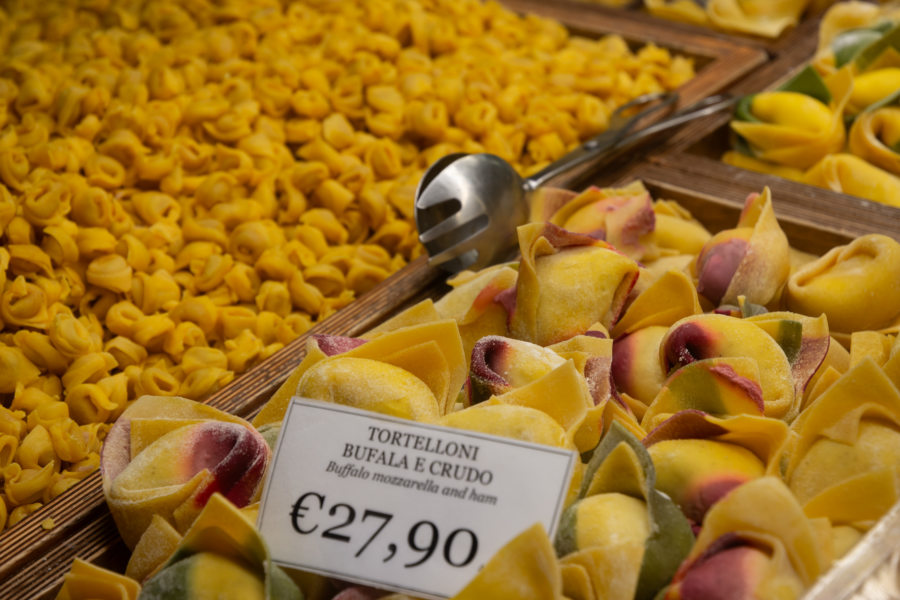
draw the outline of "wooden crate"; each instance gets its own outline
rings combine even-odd
[[[121,542],[103,499],[99,473],[94,473],[42,508],[0,535],[0,598],[53,598],[74,557],[114,568],[123,568],[129,552]],[[521,13],[533,13],[558,20],[578,34],[594,37],[615,33],[621,35],[634,47],[651,43],[694,58],[698,74],[680,89],[680,104],[689,103],[722,90],[766,63],[768,55],[758,47],[722,38],[680,31],[663,22],[649,23],[627,14],[608,14],[585,10],[584,6],[520,0],[502,0],[507,7]],[[301,360],[306,337],[316,333],[355,335],[378,323],[400,307],[424,295],[440,291],[439,274],[420,259],[293,342],[261,364],[245,373],[207,400],[210,405],[241,416],[250,415],[267,399]]]
[[[844,244],[861,235],[869,233],[880,233],[900,241],[900,211],[888,206],[862,201],[849,196],[815,189],[835,197],[824,211],[821,197],[805,197],[797,192],[795,183],[771,175],[760,178],[740,176],[746,172],[735,168],[735,177],[723,178],[685,170],[679,166],[648,161],[633,166],[611,177],[598,178],[596,184],[614,185],[638,178],[647,184],[654,198],[665,197],[679,201],[713,232],[734,227],[747,195],[769,187],[772,193],[773,205],[780,224],[794,248],[816,254],[822,254],[834,246]]]

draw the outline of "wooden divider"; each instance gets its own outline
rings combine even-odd
[[[811,35],[815,35],[822,14],[804,14],[796,26],[789,28],[776,38],[720,30],[715,28],[667,19],[655,16],[644,9],[639,1],[629,8],[616,8],[604,6],[598,2],[590,0],[552,0],[555,5],[571,5],[566,9],[581,13],[591,11],[611,17],[624,16],[646,28],[663,27],[686,36],[695,36],[710,37],[751,46],[766,51],[770,56],[775,57],[794,50],[795,46]]]

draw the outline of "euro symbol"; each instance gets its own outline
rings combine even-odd
[[[301,528],[299,521],[305,516],[304,512],[310,508],[304,505],[304,501],[309,497],[317,498],[319,502],[319,509],[323,508],[325,497],[319,493],[311,492],[307,492],[301,496],[294,504],[291,513],[292,523],[294,530],[301,534],[309,534],[316,530],[318,526],[314,525],[310,528],[305,530]]]

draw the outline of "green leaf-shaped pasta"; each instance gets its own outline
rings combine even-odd
[[[556,540],[557,553],[562,557],[564,582],[576,579],[589,581],[597,597],[650,599],[667,584],[694,541],[687,520],[672,500],[656,489],[653,463],[642,444],[619,423],[613,423],[594,453],[586,469],[578,501],[563,514]],[[607,577],[611,571],[616,577]]]
[[[303,594],[293,581],[270,558],[268,548],[253,523],[219,494],[214,494],[205,508],[188,531],[175,552],[159,572],[147,581],[142,589],[140,597],[146,600],[176,600],[197,597],[200,592],[210,597],[239,600],[303,600]]]
[[[810,68],[802,72],[780,89],[756,94],[750,97],[745,112],[739,112],[731,122],[731,129],[744,141],[737,149],[745,149],[755,158],[778,165],[802,169],[809,168],[824,156],[842,149],[846,136],[842,115],[844,107],[852,90],[852,75],[849,69],[843,69],[822,80]]]

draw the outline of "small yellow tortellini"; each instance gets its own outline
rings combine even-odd
[[[33,327],[42,329],[47,327],[49,319],[47,295],[39,286],[26,280],[24,276],[20,276],[7,285],[0,297],[0,319],[11,326]]]
[[[21,329],[14,334],[13,338],[16,345],[34,365],[47,372],[61,374],[67,368],[68,360],[54,346],[48,335],[29,329]]]
[[[17,383],[27,384],[37,379],[40,374],[40,369],[32,363],[18,347],[1,344],[0,349],[0,393],[15,393]]]

